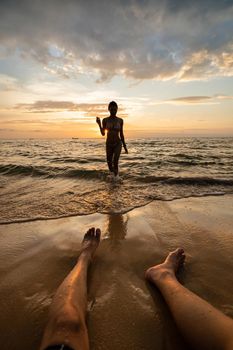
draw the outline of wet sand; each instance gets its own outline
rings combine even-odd
[[[144,207],[136,209],[124,215],[106,215],[96,214],[55,220],[6,225],[0,225],[0,329],[2,350],[34,350],[38,348],[48,314],[48,309],[56,289],[74,265],[78,256],[83,233],[91,226],[101,227],[103,238],[89,272],[88,283],[88,321],[91,349],[100,350],[115,350],[188,349],[176,328],[171,316],[159,292],[144,281],[144,271],[149,267],[162,261],[169,251],[179,246],[185,249],[187,257],[186,265],[179,276],[183,284],[233,318],[233,297],[231,287],[233,283],[232,269],[233,265],[232,253],[233,241],[233,195],[193,198],[185,199],[168,202],[156,201]]]

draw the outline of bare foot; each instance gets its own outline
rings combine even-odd
[[[184,251],[182,248],[178,248],[174,251],[169,253],[169,254],[165,260],[162,264],[156,265],[148,269],[145,274],[146,279],[156,284],[162,279],[165,277],[170,276],[168,277],[176,278],[176,274],[178,270],[183,264],[185,259]]]
[[[90,255],[90,259],[93,256],[100,242],[101,232],[102,231],[98,228],[96,229],[93,227],[88,230],[84,236],[82,243],[81,254],[86,254]]]

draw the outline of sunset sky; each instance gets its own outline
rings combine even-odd
[[[95,120],[95,116],[104,117],[108,115],[107,107],[108,101],[115,100],[119,106],[118,115],[124,118],[126,137],[178,136],[200,135],[209,136],[233,136],[233,1],[189,0],[140,0],[85,1],[77,0],[1,0],[0,8],[0,138],[100,137]]]

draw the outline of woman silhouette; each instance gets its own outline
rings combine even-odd
[[[123,145],[125,151],[128,155],[128,151],[125,143],[123,131],[123,119],[116,116],[118,108],[117,104],[114,100],[108,104],[108,109],[110,113],[110,117],[104,118],[101,126],[101,121],[99,117],[96,118],[96,121],[99,126],[102,137],[105,135],[105,130],[107,130],[106,150],[107,162],[109,170],[111,175],[114,175],[115,179],[119,179],[118,170],[118,164],[121,151]]]

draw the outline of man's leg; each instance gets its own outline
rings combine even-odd
[[[99,229],[91,228],[85,235],[82,244],[82,251],[79,257],[76,265],[59,287],[53,299],[50,310],[49,317],[40,348],[40,350],[43,350],[50,346],[55,345],[63,344],[75,350],[84,350],[89,349],[88,333],[85,320],[87,304],[87,271],[93,255],[100,242],[100,237],[101,233]]]
[[[183,249],[180,248],[169,254],[164,263],[155,266],[148,269],[145,275],[147,279],[158,287],[166,302],[181,333],[191,346],[196,349],[225,350],[233,350],[233,320],[228,317],[205,301],[187,289],[179,283],[176,277],[176,273],[178,269],[184,262],[185,257]]]

